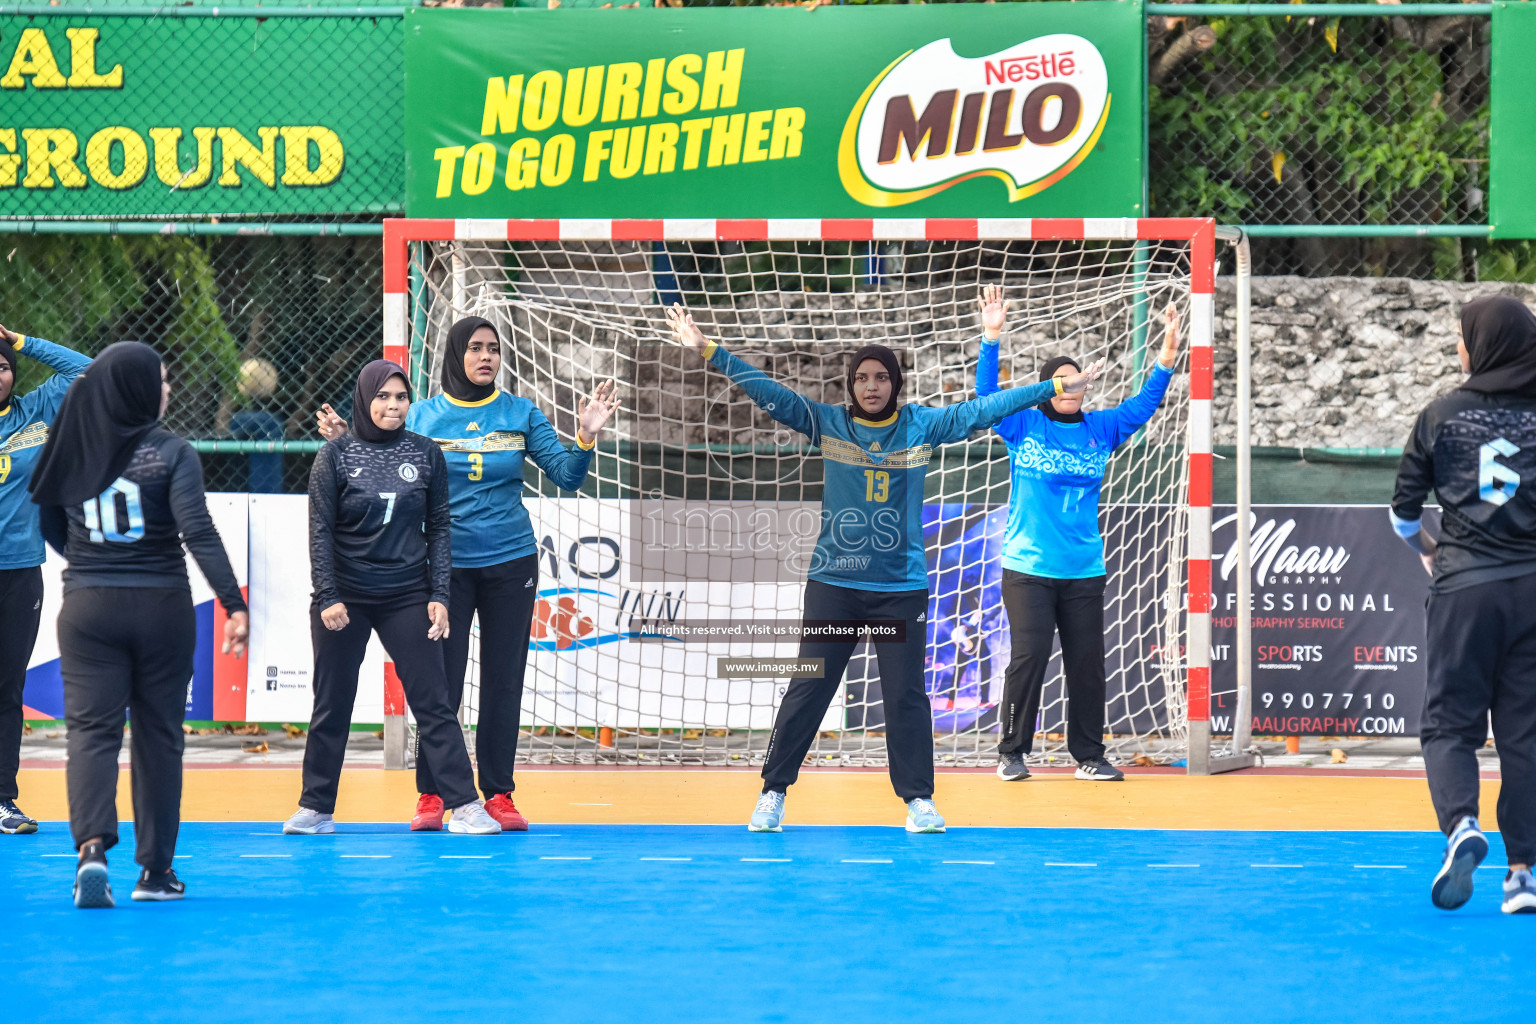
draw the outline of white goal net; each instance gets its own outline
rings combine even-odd
[[[541,573],[523,701],[520,759],[537,762],[759,764],[787,679],[725,671],[726,658],[794,656],[797,642],[716,632],[711,639],[640,639],[640,623],[799,623],[803,582],[795,560],[744,545],[674,545],[657,549],[656,520],[739,523],[766,509],[782,529],[797,510],[820,508],[820,453],[758,408],[728,378],[673,342],[662,309],[681,301],[708,337],[809,398],[842,405],[847,360],[860,345],[879,342],[897,351],[907,368],[904,400],[938,406],[975,398],[980,288],[1000,284],[1012,306],[1000,356],[1000,385],[1031,383],[1051,356],[1110,361],[1086,408],[1109,408],[1133,394],[1147,378],[1161,343],[1161,310],[1171,301],[1191,325],[1191,247],[1189,241],[455,241],[410,242],[405,322],[413,375],[422,394],[436,394],[448,325],[462,315],[484,316],[498,327],[504,349],[502,388],[532,400],[571,444],[580,400],[610,376],[622,386],[624,407],[604,434],[581,494],[561,493],[529,463],[526,500],[534,522]],[[1187,754],[1186,611],[1190,413],[1187,337],[1172,386],[1157,415],[1108,463],[1099,515],[1106,549],[1107,740],[1112,758],[1174,764]],[[932,453],[922,525],[930,584],[926,676],[939,764],[993,763],[1011,638],[1001,596],[1001,553],[1009,492],[1009,456],[1001,439],[986,431]],[[884,721],[875,655],[862,643],[809,757],[819,764],[884,764]],[[1058,653],[1048,671],[1036,726],[1034,761],[1065,760],[1066,695]],[[461,717],[468,730],[477,724],[479,650],[476,636]]]

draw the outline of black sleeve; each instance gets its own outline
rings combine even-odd
[[[338,479],[333,448],[328,444],[317,455],[313,463],[308,490],[310,529],[309,544],[313,595],[318,607],[324,609],[340,601],[334,574],[335,558],[335,530],[338,500]]]
[[[62,506],[45,505],[40,507],[39,513],[41,533],[48,544],[61,556],[67,557],[68,518]]]
[[[248,611],[218,532],[207,510],[203,474],[199,456],[189,444],[181,442],[173,458],[169,491],[169,504],[183,542],[194,558],[227,613]]]
[[[1420,412],[1401,457],[1391,508],[1398,520],[1415,522],[1420,519],[1424,503],[1434,484],[1433,454],[1436,428],[1439,420],[1433,405]]]
[[[452,562],[450,532],[450,513],[448,475],[445,456],[437,445],[431,444],[429,448],[429,462],[431,469],[425,530],[430,572],[431,601],[449,604]]]

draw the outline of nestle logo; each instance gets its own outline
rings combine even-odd
[[[1076,63],[1071,50],[1060,53],[1014,57],[985,62],[985,85],[991,85],[1069,76],[1075,73]]]

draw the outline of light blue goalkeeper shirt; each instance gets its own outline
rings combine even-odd
[[[1115,448],[1134,435],[1155,413],[1172,379],[1172,371],[1156,363],[1139,392],[1115,408],[1085,412],[1081,423],[1054,422],[1036,407],[1017,412],[996,424],[994,430],[1006,442],[1011,464],[1011,490],[1002,559],[1003,567],[1031,575],[1059,579],[1086,579],[1106,574],[1098,515],[1102,477]],[[977,395],[1008,394],[998,390],[998,344],[983,340],[976,372]]]
[[[807,578],[850,589],[883,592],[927,589],[927,577],[922,526],[924,482],[934,446],[963,439],[1055,394],[1056,383],[1049,381],[935,409],[910,402],[884,421],[871,421],[852,415],[846,407],[811,401],[715,344],[705,352],[711,363],[726,374],[775,420],[802,434],[820,448],[824,463],[823,505],[819,535]]]

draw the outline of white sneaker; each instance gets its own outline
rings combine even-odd
[[[929,798],[915,798],[907,802],[908,814],[905,826],[907,833],[945,833],[947,824],[939,813],[933,800]]]
[[[767,791],[760,794],[748,827],[750,832],[782,832],[782,822],[784,814],[785,793],[773,791]]]
[[[1502,911],[1509,914],[1524,913],[1536,913],[1536,880],[1529,869],[1523,869],[1517,872],[1510,872],[1503,884],[1503,894]]]
[[[486,812],[482,803],[478,800],[452,809],[452,815],[446,830],[453,833],[480,835],[500,834],[503,830],[500,824]]]
[[[332,834],[335,830],[333,815],[301,807],[288,820],[283,827],[283,834],[294,835]]]

